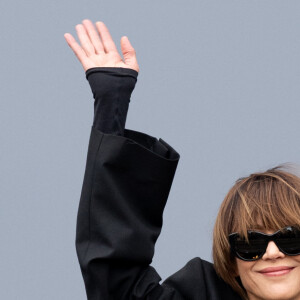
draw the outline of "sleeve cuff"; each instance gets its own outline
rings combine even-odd
[[[86,79],[88,79],[88,77],[91,73],[100,72],[106,73],[109,74],[115,74],[113,75],[119,74],[119,76],[130,76],[135,78],[136,79],[139,73],[136,70],[128,68],[116,67],[94,67],[89,69],[85,72],[86,76]]]

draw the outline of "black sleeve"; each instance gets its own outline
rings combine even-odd
[[[209,299],[219,300],[228,299],[241,299],[216,274],[211,263],[206,262],[197,257],[192,259],[182,268],[167,278],[160,284],[161,278],[154,267],[150,265],[154,254],[156,240],[160,234],[163,221],[163,213],[180,157],[178,153],[165,141],[137,131],[125,129],[124,136],[106,134],[92,127],[90,136],[84,177],[77,217],[76,240],[76,250],[85,285],[88,300],[176,300]]]
[[[162,215],[172,183],[179,158],[179,154],[164,141],[137,131],[125,129],[124,136],[106,134],[92,127],[89,144],[85,172],[77,217],[76,240],[76,249],[89,300],[127,299],[145,299],[135,297],[160,292],[157,288],[160,277],[150,265],[154,253],[154,246],[162,228]],[[159,299],[154,297],[148,299]]]
[[[93,126],[97,129],[105,133],[110,133],[116,135],[123,135],[124,133],[125,126],[128,109],[131,95],[137,80],[138,72],[130,68],[112,67],[95,67],[87,70],[86,73],[86,78],[88,81],[92,90],[94,99],[94,115]]]
[[[134,130],[125,129],[124,136],[106,134],[92,127],[89,144],[85,172],[77,218],[76,241],[76,249],[89,300],[127,299],[145,299],[139,297],[162,292],[157,288],[160,277],[150,265],[154,252],[154,246],[162,228],[162,215],[172,183],[179,158],[179,154],[164,141]],[[157,300],[156,295],[149,299]]]

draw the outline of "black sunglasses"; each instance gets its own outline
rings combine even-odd
[[[249,243],[237,233],[232,233],[228,236],[231,249],[232,253],[237,257],[245,261],[254,261],[259,259],[263,256],[266,251],[269,241],[274,241],[280,251],[287,255],[291,256],[300,255],[300,230],[293,226],[288,226],[272,234],[268,234],[261,232],[248,230],[248,235]]]

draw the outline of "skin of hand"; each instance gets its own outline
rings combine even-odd
[[[70,47],[73,51],[82,65],[85,71],[94,67],[120,67],[133,69],[139,72],[139,67],[137,61],[135,49],[132,46],[127,36],[122,36],[120,43],[124,60],[120,55],[112,38],[109,31],[104,23],[100,21],[95,23],[96,27],[93,24],[89,19],[84,19],[81,24],[77,24],[75,27],[81,45],[78,44],[73,36],[69,33],[65,33],[64,37]]]

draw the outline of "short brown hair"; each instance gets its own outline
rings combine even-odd
[[[219,276],[231,286],[244,299],[248,299],[246,292],[236,276],[236,266],[235,259],[231,253],[228,239],[228,235],[233,232],[238,232],[243,236],[247,238],[247,230],[255,228],[262,227],[266,230],[279,230],[284,227],[290,225],[295,225],[300,227],[300,177],[290,171],[292,166],[287,164],[282,164],[263,172],[257,172],[245,177],[239,178],[227,194],[219,209],[214,228],[213,237],[213,259],[215,269]]]

